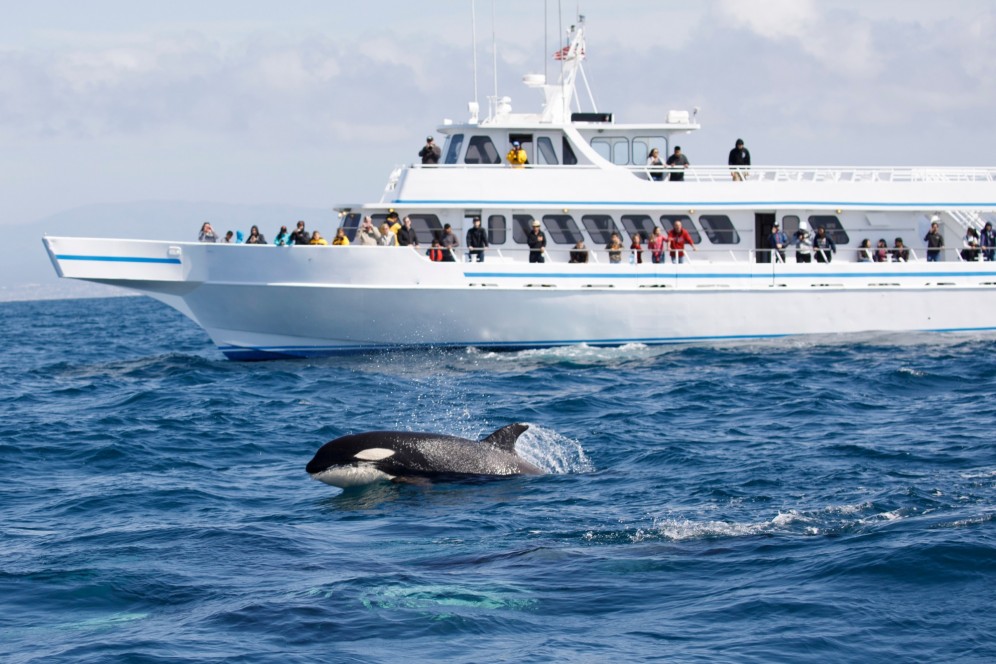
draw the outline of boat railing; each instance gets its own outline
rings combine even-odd
[[[996,182],[996,168],[986,167],[935,167],[857,166],[828,167],[824,166],[771,166],[740,168],[725,166],[694,166],[687,168],[664,168],[664,178],[661,183],[674,182],[668,178],[673,173],[682,174],[685,182],[823,182],[842,183],[871,182],[875,183],[888,182],[900,183],[935,182],[951,183],[956,182]],[[645,166],[633,166],[629,169],[643,179],[652,180],[650,170]]]
[[[723,165],[695,165],[688,168],[655,167],[640,164],[616,166],[628,170],[641,179],[653,181],[653,174],[663,173],[662,184],[670,181],[670,174],[684,174],[683,180],[695,182],[827,182],[833,183],[858,182],[884,182],[907,183],[934,182],[996,182],[996,167],[931,167],[909,166],[841,166],[773,165],[742,167],[734,167]],[[407,167],[414,169],[429,168],[440,170],[489,169],[511,169],[507,163],[494,164],[446,164],[430,165],[412,164]],[[527,164],[525,170],[546,171],[602,170],[604,166],[596,164],[563,165],[559,164]],[[400,176],[400,168],[389,176],[388,189],[394,190]]]

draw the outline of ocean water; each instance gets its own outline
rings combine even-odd
[[[198,328],[164,306],[143,298],[0,303],[0,660],[7,662],[303,662],[925,661],[996,661],[996,342],[992,338],[936,335],[831,339],[720,346],[576,348],[494,354],[471,349],[262,363],[227,362]],[[532,425],[520,441],[521,454],[547,470],[547,475],[422,486],[382,484],[345,492],[309,479],[303,467],[322,443],[343,434],[375,429],[427,430],[478,438],[516,420]]]

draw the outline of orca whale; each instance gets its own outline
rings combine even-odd
[[[397,482],[424,483],[436,477],[503,476],[523,474],[538,475],[544,473],[541,469],[523,459],[516,453],[515,444],[520,435],[529,428],[527,424],[515,423],[501,428],[479,442],[448,435],[392,431],[376,431],[344,436],[331,441],[322,446],[307,465],[306,470],[312,478],[343,489],[383,480]]]

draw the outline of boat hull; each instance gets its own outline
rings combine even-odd
[[[354,247],[262,247],[47,237],[44,242],[59,275],[119,286],[151,296],[179,310],[200,325],[228,358],[243,360],[319,356],[410,347],[469,347],[512,349],[572,345],[668,344],[881,332],[996,332],[996,263],[808,264],[693,263],[682,265],[588,265],[508,263],[433,263],[408,248]]]

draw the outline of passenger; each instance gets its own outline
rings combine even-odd
[[[291,237],[288,231],[286,226],[281,226],[279,231],[275,239],[274,244],[277,246],[287,246],[292,243]]]
[[[266,244],[265,237],[260,233],[257,225],[253,225],[251,228],[250,233],[248,237],[245,242],[247,244]]]
[[[812,263],[812,245],[809,232],[806,228],[800,228],[794,235],[796,247],[796,263]]]
[[[751,164],[751,159],[749,151],[745,148],[743,140],[738,138],[734,148],[730,151],[728,159],[728,165],[736,167],[731,169],[731,173],[733,181],[743,181],[747,176],[749,169],[743,167],[749,167]]]
[[[974,227],[968,227],[963,242],[964,249],[960,252],[963,260],[973,262],[979,260],[980,254],[979,248],[980,244],[979,234]]]
[[[418,242],[416,232],[412,225],[410,217],[404,217],[402,226],[397,232],[397,241],[399,246],[412,246],[417,247],[419,243]]]
[[[788,243],[787,235],[780,229],[778,222],[775,222],[772,226],[772,231],[768,239],[768,244],[771,251],[771,259],[774,260],[774,256],[778,255],[781,263],[785,263],[785,248]]]
[[[292,244],[297,245],[306,245],[310,243],[310,235],[305,228],[305,222],[302,220],[297,222],[296,229],[291,235]]]
[[[610,240],[606,247],[608,251],[609,261],[612,264],[616,264],[621,263],[622,247],[621,239],[617,232],[613,232],[611,235]]]
[[[362,246],[378,246],[381,234],[373,224],[371,217],[366,216],[357,230],[354,240],[355,244]]]
[[[455,261],[455,253],[454,251],[459,245],[458,239],[453,232],[451,225],[447,223],[448,224],[444,224],[443,231],[440,241],[441,246],[446,250],[444,256],[444,261],[451,262]]]
[[[813,247],[815,251],[815,257],[817,262],[822,263],[831,263],[832,257],[836,252],[836,247],[835,243],[831,237],[827,234],[824,226],[818,227],[816,235],[813,240]]]
[[[982,251],[983,260],[988,261],[993,261],[996,253],[996,231],[994,231],[992,223],[987,221],[982,230],[980,236],[980,244]]]
[[[430,248],[425,252],[431,261],[436,262],[442,262],[444,259],[444,251],[438,239],[433,239]]]
[[[391,211],[388,216],[387,220],[391,231],[396,236],[402,226],[397,212]],[[394,243],[397,244],[397,241]]]
[[[569,263],[588,263],[588,251],[582,240],[578,240],[570,252]]]
[[[630,251],[631,249],[631,262],[635,262],[635,264],[642,264],[643,260],[643,252],[641,244],[642,238],[640,233],[633,233]]]
[[[216,243],[218,238],[210,223],[208,222],[204,222],[199,233],[199,241],[207,243]]]
[[[379,246],[396,246],[396,236],[391,230],[390,226],[385,220],[380,227],[380,236],[377,241]]]
[[[648,249],[650,250],[651,254],[652,263],[657,264],[663,262],[664,256],[665,237],[662,233],[660,227],[655,226],[651,236],[648,241]]]
[[[668,241],[672,263],[685,263],[685,257],[684,248],[686,244],[690,246],[694,252],[697,250],[688,231],[684,229],[681,221],[675,221],[672,229],[668,234]]]
[[[857,252],[857,262],[872,262],[872,251],[869,239],[865,238],[861,243]]]
[[[467,231],[466,238],[466,242],[469,252],[469,258],[473,261],[476,257],[476,262],[484,262],[484,249],[489,246],[487,233],[481,225],[481,219],[475,216],[473,219],[473,226]]]
[[[546,240],[541,228],[541,222],[533,219],[531,231],[527,239],[527,242],[530,250],[529,255],[529,263],[545,263],[545,258],[544,254],[545,252]]]
[[[317,230],[313,232],[309,244],[310,245],[328,246],[328,242],[323,238]]]
[[[421,159],[421,163],[424,165],[434,165],[438,164],[441,155],[441,151],[438,145],[435,144],[432,136],[428,136],[424,147],[419,151],[418,155]]]
[[[666,164],[672,169],[669,176],[669,181],[684,181],[684,171],[679,169],[686,169],[690,166],[688,159],[681,151],[680,146],[676,146],[672,155],[668,157]]]
[[[243,234],[242,231],[236,231],[235,236],[235,243],[238,244],[242,244],[244,240]]]
[[[888,248],[886,240],[883,238],[878,240],[877,246],[875,251],[873,254],[873,260],[876,262],[890,262],[891,258]]]
[[[528,162],[527,154],[521,146],[519,141],[512,141],[512,147],[507,154],[506,158],[509,164],[514,168],[523,168]]]
[[[894,261],[901,262],[908,262],[910,254],[909,249],[905,247],[903,240],[899,237],[896,237],[894,243],[894,247],[891,252],[892,258]]]
[[[231,244],[235,243],[234,231],[228,230],[224,238],[223,239],[223,243]]]
[[[663,181],[664,177],[664,163],[660,156],[658,148],[652,148],[648,156],[647,161],[648,171],[651,179],[655,181]]]
[[[331,244],[334,246],[347,246],[351,243],[345,233],[345,229],[341,227],[337,229],[336,234]]]
[[[944,245],[944,241],[939,229],[940,216],[934,215],[931,219],[931,224],[930,229],[924,237],[924,241],[927,246],[927,262],[937,262],[941,260],[941,255]]]

